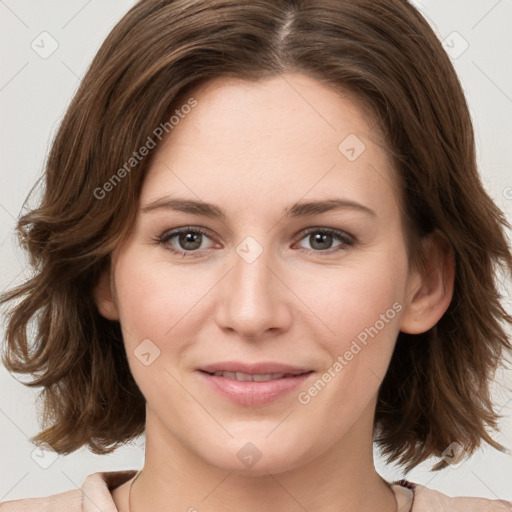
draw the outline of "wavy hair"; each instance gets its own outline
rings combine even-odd
[[[388,372],[380,388],[375,420],[375,440],[387,458],[411,468],[431,456],[440,456],[453,441],[461,444],[469,455],[484,441],[503,450],[488,432],[497,428],[498,413],[494,410],[489,389],[496,368],[512,346],[505,329],[512,319],[503,307],[496,277],[500,271],[509,277],[512,272],[512,256],[506,239],[507,221],[483,188],[477,169],[473,128],[465,97],[453,66],[432,29],[415,8],[404,0],[142,0],[130,9],[104,41],[69,106],[53,142],[44,171],[44,192],[37,207],[21,215],[16,226],[20,244],[28,253],[35,275],[1,295],[0,302],[12,304],[6,315],[6,340],[1,358],[8,371],[33,376],[28,385],[41,387],[42,431],[31,440],[65,455],[86,444],[94,453],[108,453],[142,433],[145,427],[145,401],[130,372],[119,323],[100,316],[92,292],[101,274],[109,268],[111,251],[128,236],[133,226],[143,180],[153,157],[151,153],[127,170],[126,164],[183,102],[191,90],[221,76],[256,81],[288,72],[301,72],[339,91],[352,93],[377,122],[391,152],[397,175],[403,189],[403,213],[411,262],[421,259],[419,240],[437,230],[449,241],[456,267],[453,301],[439,323],[419,336],[400,333]],[[113,175],[122,173],[122,182],[113,181]],[[446,466],[442,460],[434,469]]]

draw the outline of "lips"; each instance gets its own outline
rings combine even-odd
[[[300,386],[313,373],[312,369],[273,362],[247,363],[229,361],[206,365],[198,368],[198,373],[202,381],[224,398],[241,405],[250,406],[262,405],[273,402],[289,393]]]

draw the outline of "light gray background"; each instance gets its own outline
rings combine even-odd
[[[41,172],[51,142],[64,112],[93,56],[112,27],[133,4],[133,0],[102,1],[98,0],[0,0],[2,59],[0,82],[1,122],[0,255],[0,291],[20,282],[29,275],[24,254],[16,246],[12,230],[26,195]],[[499,206],[512,218],[512,32],[512,0],[426,0],[416,2],[441,39],[445,40],[468,98],[476,130],[480,168],[486,188]],[[0,501],[51,494],[79,487],[88,474],[98,471],[140,468],[143,462],[143,439],[108,456],[97,456],[84,449],[67,456],[54,457],[38,452],[27,438],[39,432],[35,408],[36,390],[26,388],[0,367],[1,400],[0,405]],[[469,461],[436,473],[429,472],[430,463],[424,464],[407,475],[409,479],[453,495],[479,496],[512,500],[512,456],[485,447]],[[502,434],[494,436],[512,450],[512,372],[507,370],[500,373],[496,381],[495,400],[504,417],[501,423]],[[404,476],[398,469],[384,466],[377,453],[378,469],[385,478],[392,480]],[[58,48],[47,56],[56,44]],[[510,282],[504,288],[510,290]]]

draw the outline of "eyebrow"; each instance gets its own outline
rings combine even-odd
[[[200,201],[185,199],[164,197],[151,202],[141,208],[142,212],[146,213],[161,209],[171,210],[203,216],[226,222],[227,218],[225,213],[217,206],[213,204]],[[336,198],[320,201],[313,201],[297,203],[286,209],[283,213],[283,217],[303,217],[312,216],[334,210],[347,209],[356,210],[370,215],[376,217],[377,215],[374,210],[364,205],[354,201]]]

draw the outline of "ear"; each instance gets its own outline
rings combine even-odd
[[[112,320],[119,320],[119,313],[115,299],[114,286],[113,280],[111,278],[110,267],[104,271],[93,290],[93,294],[96,305],[100,314],[107,319]]]
[[[406,333],[417,334],[425,332],[434,326],[441,318],[448,308],[453,296],[455,265],[453,253],[451,246],[443,234],[437,231],[424,240],[424,265],[412,270],[409,275],[407,285],[407,293],[400,325],[400,330]]]

